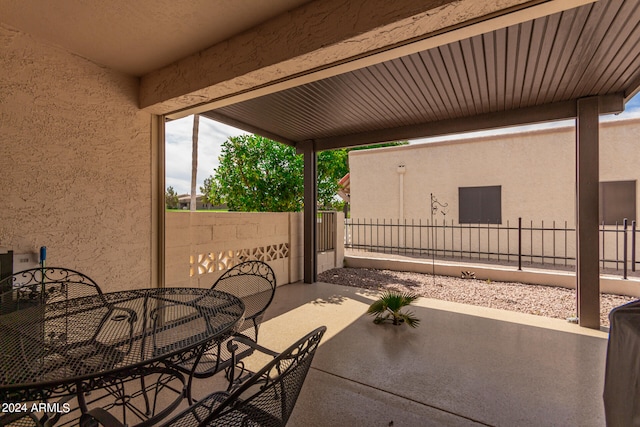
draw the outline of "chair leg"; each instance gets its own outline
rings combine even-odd
[[[141,376],[140,380],[141,382],[141,389],[142,391],[145,404],[145,408],[146,412],[145,412],[147,416],[151,413],[149,400],[146,388],[144,376]]]

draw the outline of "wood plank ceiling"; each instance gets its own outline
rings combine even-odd
[[[204,115],[288,143],[339,138],[344,141],[351,135],[372,135],[381,130],[397,129],[498,113],[511,113],[523,109],[598,95],[619,94],[627,99],[634,95],[640,85],[640,0],[600,0],[598,2],[364,68],[213,110]]]

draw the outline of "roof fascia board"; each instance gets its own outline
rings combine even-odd
[[[625,94],[625,103],[627,102],[636,95],[640,92],[640,72],[630,83],[627,91]]]
[[[214,111],[210,111],[199,114],[202,116],[227,125],[276,141],[291,146],[296,146],[296,142],[276,134],[270,132],[263,129],[229,117]]]
[[[525,108],[485,114],[480,115],[400,127],[327,138],[314,139],[316,150],[320,151],[392,141],[456,134],[530,124],[569,119],[577,117],[577,99]],[[615,114],[624,111],[624,94],[613,94],[599,97],[600,114]]]

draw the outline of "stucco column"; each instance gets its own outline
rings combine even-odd
[[[577,100],[576,139],[576,245],[577,314],[580,326],[599,329],[600,325],[599,253],[599,237],[598,233],[599,213],[599,100],[596,96]]]
[[[309,141],[302,144],[302,149],[304,157],[304,262],[304,283],[312,283],[316,282],[317,278],[316,227],[317,229],[317,154],[314,149],[313,143]]]

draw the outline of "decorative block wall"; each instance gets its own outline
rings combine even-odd
[[[245,260],[256,259],[267,262],[274,270],[279,285],[294,282],[302,279],[303,263],[302,232],[302,213],[258,213],[166,212],[166,251],[166,267],[165,278],[166,286],[210,287],[220,275],[233,266]]]

